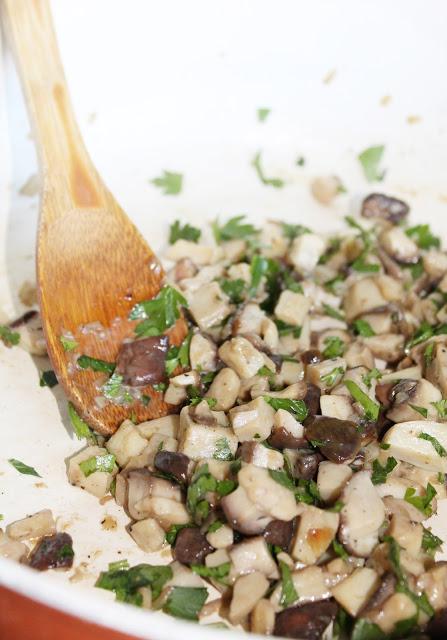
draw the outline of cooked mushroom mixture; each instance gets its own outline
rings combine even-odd
[[[172,408],[172,414],[139,424],[127,419],[103,446],[93,443],[69,460],[69,481],[100,498],[111,492],[130,517],[129,533],[144,553],[171,547],[172,561],[165,565],[115,563],[99,577],[97,586],[114,591],[118,599],[195,621],[217,611],[223,619],[257,633],[314,640],[323,637],[363,639],[405,638],[419,631],[432,638],[447,638],[447,563],[434,561],[442,542],[424,522],[436,511],[437,501],[446,497],[447,441],[447,256],[427,225],[408,226],[409,207],[403,201],[375,192],[363,201],[360,220],[348,217],[346,233],[328,237],[300,225],[269,221],[259,231],[240,216],[212,227],[216,242],[211,246],[200,244],[201,230],[175,222],[167,258],[175,262],[158,297],[135,306],[131,317],[137,320],[135,341],[124,345],[116,363],[102,363],[83,353],[80,365],[111,376],[104,386],[106,400],[130,403],[150,400],[130,391],[150,382]],[[165,332],[184,314],[190,332],[180,346],[170,346]]]

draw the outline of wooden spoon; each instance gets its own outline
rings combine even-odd
[[[108,403],[104,406],[98,401],[102,374],[77,368],[76,359],[82,353],[114,363],[123,338],[131,336],[135,324],[126,318],[135,302],[151,298],[158,293],[164,277],[163,270],[158,260],[105,185],[95,168],[84,146],[71,105],[47,0],[2,0],[3,14],[21,77],[40,161],[42,192],[37,248],[38,291],[43,326],[50,358],[59,381],[80,415],[97,431],[104,434],[113,433],[122,421],[130,415],[141,421],[166,414],[168,410],[160,393],[149,387],[141,391],[152,398],[147,406],[138,401],[126,406]],[[177,345],[185,336],[185,323],[180,319],[170,332],[170,341]],[[65,351],[60,338],[71,333],[78,345],[73,351]]]

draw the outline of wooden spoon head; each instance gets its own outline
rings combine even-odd
[[[136,302],[154,297],[159,291],[164,275],[161,265],[142,237],[109,193],[101,193],[102,207],[95,209],[68,209],[63,215],[53,209],[62,206],[55,193],[47,192],[43,198],[37,256],[38,280],[42,321],[50,358],[59,381],[78,412],[96,432],[106,435],[112,434],[123,420],[132,416],[139,422],[165,415],[170,409],[163,401],[163,394],[150,387],[140,388],[142,393],[151,398],[146,407],[140,400],[123,406],[109,402],[101,407],[99,388],[104,381],[104,374],[80,369],[76,364],[77,356],[84,354],[114,363],[124,338],[134,337],[135,321],[128,320],[128,314]],[[180,343],[186,332],[185,322],[181,319],[170,331],[170,343]],[[61,341],[61,335],[73,334],[78,346],[70,351],[66,351]]]

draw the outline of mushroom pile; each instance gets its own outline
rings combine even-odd
[[[111,492],[130,517],[129,533],[144,553],[171,548],[172,562],[156,565],[114,566],[101,574],[97,586],[114,591],[120,600],[194,620],[218,613],[222,620],[254,632],[291,638],[403,638],[421,630],[432,638],[447,638],[447,564],[434,559],[442,543],[425,522],[436,511],[437,501],[446,497],[447,445],[447,256],[427,225],[407,226],[409,207],[401,200],[374,192],[362,202],[361,219],[347,217],[347,232],[328,237],[301,226],[269,220],[260,231],[239,216],[213,228],[216,243],[199,244],[200,230],[175,223],[167,256],[174,264],[157,299],[137,305],[132,317],[138,320],[135,342],[124,344],[113,375],[124,391],[106,400],[132,404],[146,399],[128,391],[149,382],[171,407],[170,415],[138,424],[127,419],[107,441],[89,445],[69,461],[69,481],[100,498]],[[166,332],[183,314],[189,332],[181,346],[169,345]]]

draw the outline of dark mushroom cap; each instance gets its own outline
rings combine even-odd
[[[288,552],[293,537],[296,519],[290,521],[274,520],[269,523],[264,531],[263,536],[267,543],[273,545],[281,547],[284,551]]]
[[[212,546],[207,541],[205,535],[201,532],[199,528],[193,527],[187,527],[182,529],[178,532],[173,550],[173,555],[176,560],[184,564],[202,564],[206,556],[214,550]]]
[[[323,455],[329,460],[336,463],[340,463],[354,458],[361,447],[362,443],[362,439],[355,423],[347,420],[342,420],[335,418],[323,416],[314,416],[306,421],[306,438],[317,446]]]
[[[273,634],[277,636],[302,640],[319,640],[325,630],[334,619],[338,611],[338,607],[335,602],[331,601],[318,602],[308,603],[297,607],[287,608],[276,615],[274,631]]]
[[[394,594],[397,580],[394,574],[390,572],[385,573],[379,586],[366,603],[359,613],[359,617],[363,617],[368,612],[381,606],[390,596]]]
[[[294,477],[307,480],[313,479],[318,470],[319,463],[323,460],[323,456],[319,452],[312,450],[306,449],[298,452],[295,462],[293,472]]]
[[[307,387],[307,391],[305,396],[304,401],[308,409],[308,414],[311,416],[316,415],[320,413],[320,402],[321,392],[320,388],[308,382]]]
[[[143,386],[149,384],[154,384],[162,382],[166,378],[165,368],[165,364],[169,343],[167,336],[155,336],[122,344],[120,351],[117,358],[116,373],[123,376],[123,383],[132,386]]]
[[[29,562],[29,566],[40,571],[56,568],[63,568],[67,569],[72,567],[74,555],[72,537],[66,533],[57,533],[52,535],[43,537],[37,544],[30,555]]]
[[[188,475],[190,459],[186,454],[162,450],[157,453],[154,460],[154,465],[156,469],[173,477],[180,483],[186,483],[188,480]]]
[[[317,364],[324,359],[322,354],[319,350],[315,349],[311,349],[302,353],[300,357],[303,364],[307,365],[312,364]]]
[[[409,206],[402,200],[379,193],[372,193],[364,199],[362,204],[361,215],[367,218],[381,218],[393,223],[393,224],[397,224],[406,218],[409,212]]]
[[[445,640],[447,637],[447,607],[436,612],[434,616],[430,621],[426,629],[427,636],[432,640]]]
[[[286,448],[291,449],[296,449],[306,444],[306,440],[303,438],[298,438],[292,435],[292,434],[282,427],[274,428],[269,438],[268,439],[268,443],[273,447],[278,449],[282,449]]]

